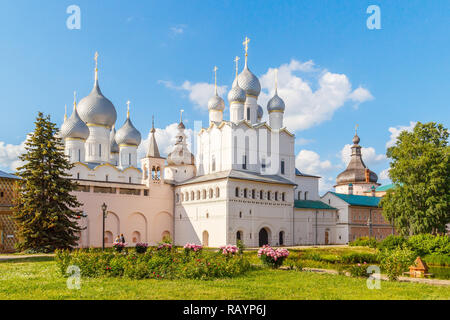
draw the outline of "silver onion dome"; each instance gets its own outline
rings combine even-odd
[[[110,152],[113,153],[119,153],[119,147],[115,139],[116,133],[115,127],[114,124],[111,130],[110,137]]]
[[[210,110],[223,111],[225,107],[225,105],[224,101],[221,97],[216,94],[208,100],[208,109]]]
[[[258,97],[261,91],[261,86],[258,78],[248,69],[247,64],[239,75],[238,78],[238,83],[241,88],[245,91],[247,95]],[[236,80],[236,78],[233,83],[233,86],[235,86]]]
[[[263,108],[259,105],[258,104],[257,113],[257,119],[262,119],[263,115]]]
[[[115,140],[118,145],[128,145],[139,146],[139,145],[141,141],[141,135],[139,131],[135,128],[131,121],[129,117],[127,117],[127,119],[122,127],[118,130],[117,131],[115,135]]]
[[[67,138],[78,139],[86,140],[89,136],[89,129],[85,123],[81,119],[77,111],[77,108],[75,107],[72,114],[68,119],[64,121],[60,131],[60,136],[65,139]]]
[[[230,104],[234,102],[244,103],[246,99],[246,94],[244,90],[235,82],[231,90],[229,91],[228,96],[228,100]]]
[[[97,80],[95,80],[94,86],[90,94],[82,99],[79,103],[78,108],[79,113],[80,117],[85,123],[90,124],[100,125],[110,127],[116,122],[117,116],[116,110],[114,106],[111,101],[104,96],[101,91]]]
[[[277,91],[275,91],[275,95],[270,99],[267,105],[267,109],[269,113],[274,112],[284,112],[285,110],[285,104],[283,100],[278,96]]]

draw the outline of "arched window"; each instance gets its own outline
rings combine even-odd
[[[279,245],[284,245],[284,231],[280,231],[279,234]]]
[[[206,199],[207,193],[205,189],[202,191],[202,199]]]
[[[220,188],[218,187],[216,187],[216,198],[219,198],[220,196]]]
[[[263,200],[264,196],[264,194],[263,190],[260,190],[260,198],[259,196],[260,200]]]
[[[308,198],[308,191],[305,191],[304,196],[304,200],[307,200]]]
[[[245,187],[244,192],[244,198],[247,198],[247,190]]]
[[[194,194],[195,195],[193,190],[192,192],[191,190],[191,200],[195,200]]]
[[[268,191],[267,194],[267,200],[271,200],[271,191]]]
[[[298,190],[298,194],[297,199],[300,200],[301,200],[301,193],[303,192],[299,191]]]
[[[284,203],[285,199],[285,194],[283,191],[282,196],[282,200]]]
[[[255,199],[256,197],[256,190],[254,189],[252,189],[252,199]]]
[[[181,201],[184,201],[184,193],[181,193]]]
[[[275,195],[275,201],[278,201],[278,192],[275,192],[274,197]]]
[[[200,200],[200,192],[198,189],[197,194],[197,200]]]
[[[235,190],[235,196],[238,197],[239,197],[239,187],[236,187]]]
[[[242,241],[243,237],[242,231],[237,231],[236,236],[236,240],[238,241]]]
[[[209,198],[212,199],[213,197],[213,189],[209,189]]]
[[[239,218],[242,218],[242,212],[239,212]]]

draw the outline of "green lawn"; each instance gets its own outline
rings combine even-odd
[[[115,278],[108,278],[82,279],[81,290],[70,290],[66,288],[66,279],[61,276],[52,257],[36,257],[15,261],[0,262],[0,299],[446,299],[450,299],[450,287],[394,282],[382,282],[380,290],[367,290],[365,279],[350,278],[345,276],[293,271],[261,269],[250,272],[246,275],[238,278],[206,281],[196,280],[134,280]]]

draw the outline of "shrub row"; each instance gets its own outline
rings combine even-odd
[[[440,235],[434,236],[430,234],[422,234],[420,235],[416,235],[405,238],[401,236],[390,235],[383,240],[378,242],[373,238],[362,237],[350,243],[350,246],[366,246],[383,250],[392,250],[403,247],[405,245],[407,246],[419,256],[431,255],[435,254],[442,255],[450,255],[450,237],[446,235]]]
[[[320,254],[316,252],[310,252],[308,251],[301,254],[301,259],[306,260],[318,261],[323,262],[334,264],[344,264],[365,263],[363,262],[370,263],[379,263],[377,254],[367,253],[356,253],[358,252],[344,254],[343,256],[328,254]]]
[[[74,265],[80,268],[81,276],[86,277],[126,277],[134,279],[142,279],[146,278],[163,279],[189,278],[194,279],[207,279],[229,277],[233,277],[244,273],[252,268],[249,261],[243,257],[238,255],[224,255],[218,252],[207,252],[201,251],[197,252],[181,251],[168,249],[158,250],[150,247],[145,253],[139,254],[135,252],[131,253],[124,252],[120,253],[108,251],[104,252],[96,250],[76,250],[71,252],[63,250],[57,250],[55,259],[60,271],[65,276],[69,275],[65,273],[69,265]]]

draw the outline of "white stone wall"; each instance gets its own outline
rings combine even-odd
[[[349,206],[346,202],[329,192],[320,199],[325,203],[339,210],[337,211],[336,230],[336,244],[345,244],[349,242],[349,225],[348,227],[349,219]]]
[[[295,219],[294,226],[295,224],[294,239],[296,245],[321,245],[326,244],[326,233],[328,233],[328,244],[336,244],[338,243],[336,235],[337,234],[336,227],[336,210],[304,209],[300,209],[296,208],[294,212]]]
[[[297,184],[294,195],[295,195],[295,200],[315,200],[320,200],[319,193],[318,194],[319,186],[318,188],[319,178],[315,177],[301,176],[295,176],[295,183]],[[306,194],[306,199],[305,198],[305,192]]]
[[[90,133],[88,138],[85,144],[85,162],[92,162],[101,163],[108,162],[110,158],[110,128],[90,124],[88,125]]]
[[[123,170],[121,170],[114,166],[108,163],[103,164],[91,169],[87,165],[83,163],[75,163],[73,168],[69,172],[69,173],[73,179],[74,179],[115,182],[127,183],[131,183],[136,184],[141,183],[142,175],[141,171],[138,169],[133,167],[129,167]]]

